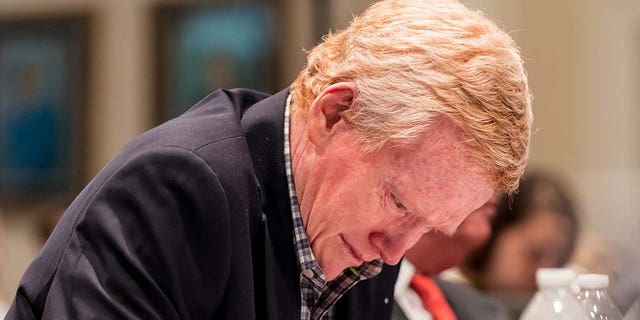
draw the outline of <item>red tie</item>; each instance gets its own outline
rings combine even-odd
[[[454,313],[437,284],[429,277],[417,273],[413,275],[409,286],[420,296],[423,305],[426,310],[429,311],[435,320],[455,320],[457,319]]]

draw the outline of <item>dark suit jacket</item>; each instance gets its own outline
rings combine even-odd
[[[134,140],[91,181],[70,206],[41,252],[25,273],[6,319],[300,319],[299,273],[293,243],[293,235],[283,155],[283,113],[288,89],[270,97],[253,90],[217,90],[181,116],[147,132]],[[396,269],[386,265],[381,275],[358,284],[340,300],[336,309],[338,319],[386,319],[390,317]]]

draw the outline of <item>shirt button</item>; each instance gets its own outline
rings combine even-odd
[[[385,304],[388,304],[389,302],[389,298],[385,298],[384,301]]]
[[[314,274],[313,270],[309,269],[307,269],[303,271],[304,275],[310,278],[311,278],[315,275]]]

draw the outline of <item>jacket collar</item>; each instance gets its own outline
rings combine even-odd
[[[293,237],[293,225],[287,185],[284,154],[284,113],[289,87],[251,106],[244,111],[241,122],[250,151],[254,168],[260,189],[262,208],[268,232],[267,236],[272,248],[266,250],[272,250],[278,263],[280,270],[287,280],[287,286],[297,292],[299,298],[299,273]]]

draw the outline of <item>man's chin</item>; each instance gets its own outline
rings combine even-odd
[[[328,273],[326,270],[325,272],[325,276],[327,281],[329,281],[333,280],[339,275],[341,271],[339,272],[334,270],[328,269]]]
[[[320,265],[325,275],[326,280],[329,281],[333,280],[341,274],[343,270],[345,270],[349,267],[345,268],[341,268],[337,266],[328,266],[325,268]]]

